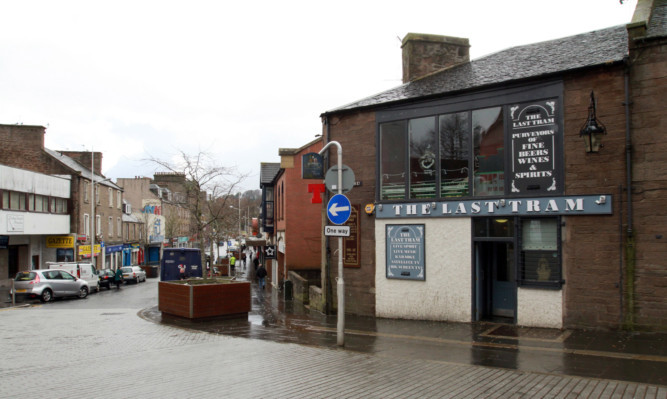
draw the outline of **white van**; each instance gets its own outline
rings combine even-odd
[[[99,278],[97,270],[91,263],[63,262],[47,262],[47,269],[57,269],[64,270],[75,276],[88,282],[90,289],[99,292],[100,288],[99,283]]]

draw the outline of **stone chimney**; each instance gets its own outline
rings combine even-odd
[[[94,172],[98,175],[102,175],[101,170],[102,162],[102,158],[103,154],[100,152],[94,152],[94,161],[91,158],[92,153],[87,151],[80,152],[78,151],[58,151],[67,156],[78,162],[83,166],[88,169],[90,169],[92,160],[94,163]]]
[[[469,62],[469,40],[466,38],[461,38],[445,36],[413,33],[408,33],[402,40],[403,83],[411,82],[436,71],[459,64]]]

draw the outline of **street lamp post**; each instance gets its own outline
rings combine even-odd
[[[91,147],[91,222],[90,240],[91,246],[90,250],[91,256],[91,262],[94,268],[96,266],[94,249],[95,243],[95,192],[94,157],[94,151]]]

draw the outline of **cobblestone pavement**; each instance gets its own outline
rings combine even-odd
[[[56,304],[0,309],[0,397],[107,398],[125,397],[148,398],[346,398],[509,398],[514,397],[537,398],[667,398],[667,387],[619,381],[556,375],[450,363],[442,361],[378,356],[351,351],[220,335],[152,323],[138,316],[139,309],[128,307],[81,308],[70,309]],[[91,304],[94,297],[76,303]]]

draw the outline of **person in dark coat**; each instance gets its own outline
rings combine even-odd
[[[114,282],[116,286],[117,289],[119,289],[121,284],[123,283],[123,279],[122,272],[121,268],[117,268],[119,269],[116,269],[114,277]]]
[[[256,272],[256,275],[258,279],[258,284],[260,288],[260,289],[264,290],[265,284],[265,278],[267,274],[267,272],[263,265],[260,264]]]

